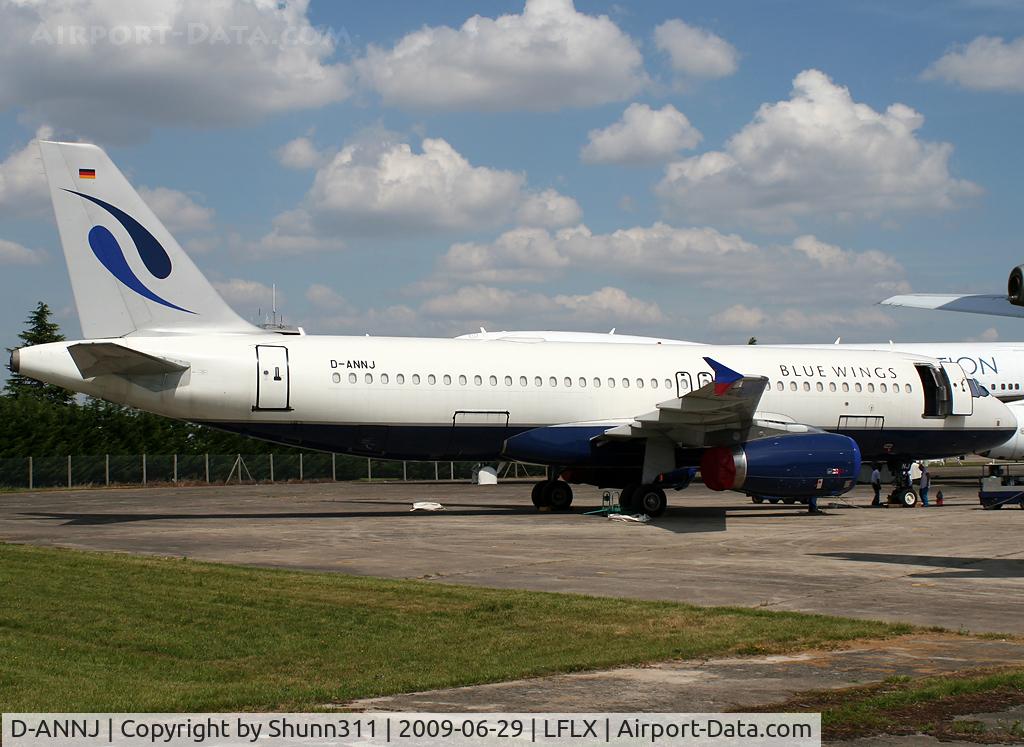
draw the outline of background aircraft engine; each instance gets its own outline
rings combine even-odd
[[[1011,304],[1019,306],[1024,306],[1024,265],[1020,265],[1012,269],[1008,281],[1008,285],[1007,298]]]
[[[794,497],[817,495],[838,495],[853,488],[862,463],[857,443],[845,436],[826,433],[808,433],[783,435],[751,441],[735,447],[714,447],[705,451],[701,459],[701,474],[706,485],[713,490],[734,490],[756,495]]]

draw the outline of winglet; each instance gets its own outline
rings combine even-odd
[[[743,375],[712,359],[706,356],[702,358],[711,367],[715,374],[714,383],[714,392],[716,396],[721,396],[737,381],[743,378]]]

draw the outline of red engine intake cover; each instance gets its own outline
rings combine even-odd
[[[731,449],[727,447],[714,447],[706,450],[702,456],[700,466],[701,475],[706,486],[712,490],[721,491],[732,489],[735,485],[736,473],[736,466],[734,457]]]

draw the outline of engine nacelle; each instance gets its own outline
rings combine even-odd
[[[706,485],[713,490],[733,490],[758,495],[788,497],[839,495],[853,488],[861,466],[860,450],[853,439],[839,434],[819,433],[787,434],[750,441],[735,447],[714,447],[705,451],[701,459],[701,474]]]
[[[1008,278],[1007,293],[1007,298],[1011,304],[1019,306],[1024,306],[1024,265],[1020,265],[1012,269]]]

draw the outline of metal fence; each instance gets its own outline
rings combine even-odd
[[[380,460],[317,452],[244,455],[203,454],[79,455],[12,458],[0,458],[0,487],[19,488],[74,487],[116,485],[258,483],[370,480],[461,481],[472,480],[481,465],[477,462],[428,462]],[[500,473],[505,478],[543,478],[543,468],[515,463],[501,464]]]

